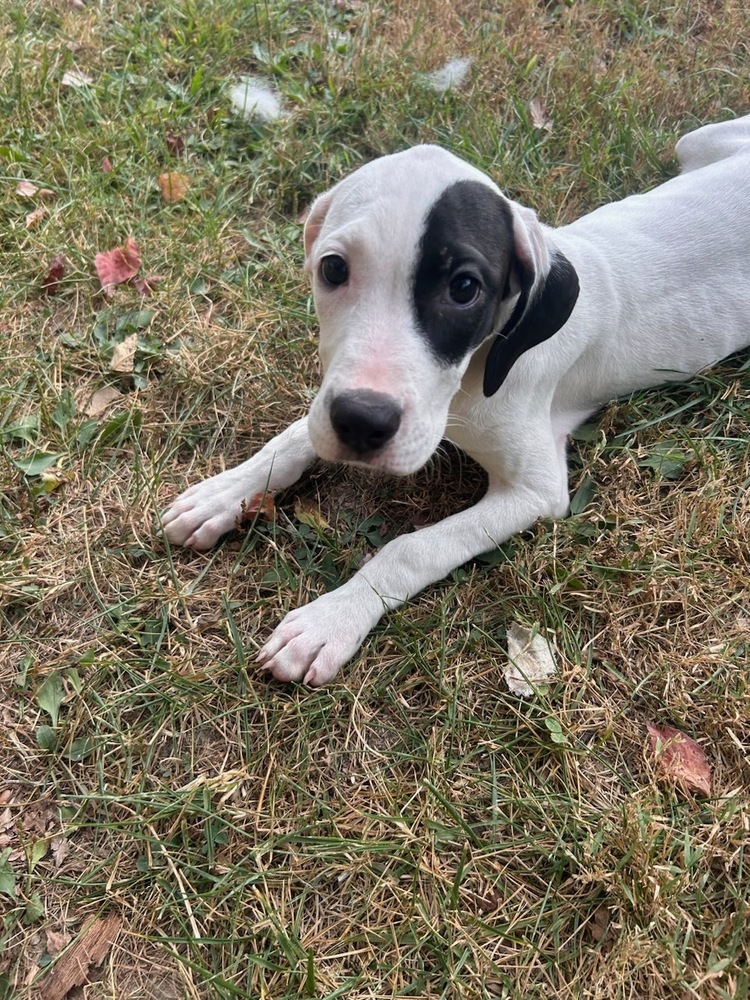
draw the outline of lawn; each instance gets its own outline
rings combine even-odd
[[[312,198],[361,162],[420,141],[439,142],[489,172],[507,192],[554,225],[675,174],[674,141],[697,125],[750,112],[750,11],[742,0],[531,2],[192,0],[5,0],[0,22],[0,998],[109,998],[519,998],[745,998],[750,991],[750,364],[746,352],[690,382],[613,403],[571,441],[572,517],[539,524],[387,616],[335,684],[319,691],[273,683],[254,666],[254,655],[285,611],[343,581],[384,540],[468,504],[482,492],[482,474],[448,448],[417,476],[397,481],[319,465],[268,512],[205,555],[167,547],[157,516],[187,484],[239,461],[308,407],[317,383],[315,318],[302,265],[301,219]],[[505,687],[506,631],[513,622],[540,630],[556,646],[560,676],[528,700]],[[699,743],[711,768],[712,794],[701,796],[667,779],[647,725],[672,725]],[[265,122],[234,110],[228,91],[247,74],[274,81],[283,114]],[[104,291],[95,258],[132,239],[140,259],[135,278]],[[462,86],[438,91],[428,75],[454,56],[472,60]]]

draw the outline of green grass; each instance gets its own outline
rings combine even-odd
[[[61,946],[93,916],[117,912],[122,930],[86,997],[297,998],[740,998],[748,996],[748,834],[750,462],[746,355],[688,383],[615,403],[571,443],[574,516],[561,523],[542,522],[387,617],[334,687],[315,692],[271,683],[253,667],[253,655],[284,611],[346,579],[364,555],[422,515],[433,521],[479,495],[482,474],[449,449],[409,481],[374,480],[322,467],[278,500],[277,517],[203,555],[167,549],[156,527],[157,514],[187,483],[237,461],[306,409],[316,386],[315,321],[301,264],[300,215],[318,192],[366,159],[421,141],[438,141],[492,173],[506,190],[555,224],[672,175],[674,139],[697,124],[747,111],[747,14],[736,1],[714,16],[700,5],[588,0],[567,4],[331,4],[230,1],[86,4],[10,2],[0,12],[0,891],[0,998],[40,996]],[[504,691],[505,630],[512,621],[549,630],[560,652],[561,680],[527,703]],[[712,765],[715,795],[702,801],[658,781],[646,722],[672,723],[701,742]],[[147,300],[127,285],[105,300],[94,275],[94,256],[134,236],[147,273],[161,279]],[[240,120],[229,108],[226,86],[248,72],[274,76],[289,114],[266,126]],[[437,96],[419,78],[457,53],[474,59],[466,90]],[[165,204],[155,179],[171,169],[191,180],[186,199]],[[137,333],[135,378],[111,372],[113,348]],[[45,296],[41,283],[57,253],[68,263],[58,294]],[[90,397],[107,385],[122,393],[103,414],[89,415]],[[552,131],[535,130],[528,107],[538,97],[550,112]],[[45,200],[15,194],[21,178],[54,193]],[[64,72],[88,72],[89,86],[63,87]],[[26,215],[43,205],[48,212],[28,229]]]

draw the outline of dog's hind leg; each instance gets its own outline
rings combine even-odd
[[[685,135],[677,142],[676,149],[682,173],[696,170],[732,156],[744,149],[750,153],[750,115],[737,119],[720,123],[709,124]]]

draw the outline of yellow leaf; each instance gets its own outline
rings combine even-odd
[[[319,508],[311,503],[298,500],[295,505],[294,512],[296,517],[299,522],[307,525],[319,531],[325,531],[330,529],[330,526],[320,512]]]
[[[190,183],[189,179],[184,175],[178,172],[172,171],[160,174],[157,180],[162,196],[165,201],[169,203],[173,203],[181,200],[186,196]]]

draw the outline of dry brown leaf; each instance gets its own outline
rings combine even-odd
[[[33,228],[38,225],[41,220],[48,214],[48,208],[41,206],[31,212],[26,216],[25,223],[26,228],[29,229]]]
[[[647,725],[652,753],[656,755],[655,767],[658,775],[664,780],[689,792],[708,797],[712,794],[712,778],[711,769],[702,748],[695,740],[671,726],[657,726],[649,722]]]
[[[33,198],[39,189],[38,189],[36,185],[29,181],[22,180],[18,182],[15,191],[16,195],[26,198]]]
[[[156,286],[162,279],[159,275],[146,275],[148,276],[133,279],[133,285],[140,294],[145,297],[150,297],[153,293],[153,291]]]
[[[95,417],[101,415],[113,403],[121,398],[122,394],[113,386],[105,386],[93,394],[86,408],[86,416],[90,417]]]
[[[538,98],[533,98],[529,104],[529,110],[532,124],[535,128],[547,131],[552,131],[552,120],[546,108]]]
[[[171,171],[162,173],[157,179],[161,194],[164,200],[169,203],[173,203],[182,200],[186,195],[191,181],[184,175],[178,172]]]
[[[138,272],[141,266],[141,255],[138,245],[133,237],[128,237],[124,245],[95,255],[95,266],[102,288],[107,295],[111,295],[115,286],[131,280]]]
[[[134,367],[134,363],[138,340],[138,333],[133,333],[115,346],[110,367],[114,371],[125,374],[132,373]]]
[[[174,134],[168,134],[166,137],[166,144],[169,151],[173,156],[181,156],[185,148],[185,142],[182,136]]]
[[[55,256],[50,263],[48,271],[42,282],[42,289],[45,295],[53,295],[58,292],[63,278],[66,272],[68,264],[67,259],[64,254],[60,253]]]
[[[56,837],[51,840],[50,846],[54,861],[54,867],[57,871],[70,853],[70,842],[64,837]]]
[[[272,520],[275,516],[275,504],[273,494],[269,492],[265,492],[256,494],[247,501],[243,501],[239,521],[240,524],[253,521],[257,517],[268,520]]]
[[[608,931],[610,920],[609,908],[604,904],[601,904],[595,911],[589,924],[589,931],[593,939],[597,942],[603,941]]]
[[[46,938],[46,949],[48,954],[53,957],[61,953],[70,942],[71,938],[70,934],[66,931],[57,932],[50,929],[45,930]]]
[[[96,919],[86,925],[77,939],[57,961],[42,982],[38,995],[43,1000],[63,1000],[72,989],[89,981],[89,971],[91,967],[101,965],[116,940],[121,924],[121,917],[114,912],[105,917]]]

